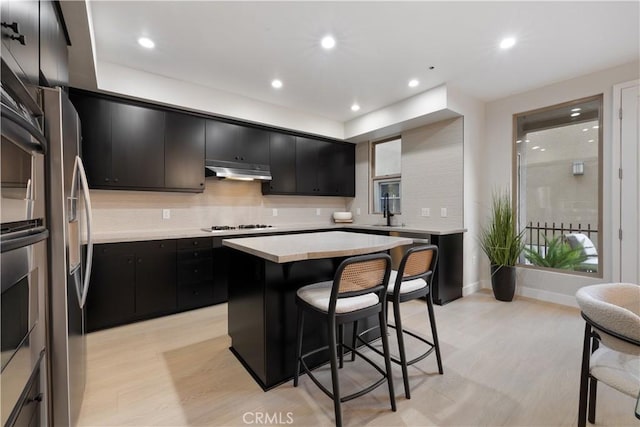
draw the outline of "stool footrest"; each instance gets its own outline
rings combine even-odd
[[[383,376],[374,383],[358,391],[346,396],[340,398],[340,402],[345,402],[361,396],[373,390],[386,382],[387,374],[373,361],[361,352],[358,350],[343,344],[343,347],[355,353],[367,362]],[[324,346],[302,355],[300,358],[301,365],[303,370],[320,389],[323,392],[332,399],[334,399],[333,393],[326,388],[313,374],[311,369],[307,365],[304,358],[321,351],[328,350],[330,346]]]
[[[408,366],[411,365],[426,358],[428,356],[435,350],[435,345],[431,342],[427,340],[422,337],[417,335],[412,332],[402,328],[402,332],[407,334],[415,338],[428,345],[429,349],[425,353],[421,354],[413,359],[406,362]],[[370,349],[380,355],[384,355],[379,349],[374,347],[368,342],[362,339],[362,335],[372,331],[379,328],[375,326],[356,335],[357,339]],[[400,365],[402,364],[401,360],[393,356],[390,356],[390,360],[395,363]],[[391,328],[396,329],[395,325],[388,324],[387,326]],[[361,355],[357,351],[356,354]]]

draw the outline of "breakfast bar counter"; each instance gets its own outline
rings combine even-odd
[[[297,314],[295,302],[296,291],[302,286],[319,281],[332,280],[339,263],[346,257],[384,251],[413,243],[413,239],[340,231],[225,239],[222,244],[232,249],[229,259],[228,332],[232,340],[231,349],[255,380],[266,390],[276,386],[293,377],[295,366],[295,350]],[[324,345],[327,341],[326,325],[312,317],[305,324],[305,335],[314,339],[305,340],[304,351]],[[328,353],[321,351],[316,359],[309,361],[312,366],[328,361]],[[352,333],[345,326],[345,336],[350,337]]]

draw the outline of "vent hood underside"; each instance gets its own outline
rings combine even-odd
[[[251,180],[266,181],[270,181],[272,178],[269,165],[253,164],[235,162],[212,160],[205,160],[205,176],[214,176],[218,178],[225,179],[251,181]]]

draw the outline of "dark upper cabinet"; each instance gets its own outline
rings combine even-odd
[[[165,116],[165,138],[164,142],[165,158],[165,187],[171,189],[177,189],[203,191],[205,179],[204,170],[205,140],[205,119],[200,118],[180,113],[167,112]]]
[[[296,194],[296,136],[272,132],[270,136],[269,148],[270,154],[270,166],[272,178],[271,182],[264,182],[262,185],[263,194]]]
[[[24,1],[10,0],[2,0],[0,12],[1,16],[2,52],[3,57],[10,53],[18,65],[13,70],[24,82],[35,85],[39,85],[39,2],[28,0]]]
[[[118,187],[159,188],[164,188],[164,112],[134,105],[115,103],[111,104],[111,127],[113,183]]]
[[[337,143],[308,138],[296,137],[296,192],[300,194],[334,196],[344,196],[353,197],[355,193],[355,146],[348,144]]]
[[[112,182],[112,155],[111,132],[111,110],[112,102],[100,98],[80,95],[72,91],[69,96],[79,115],[81,124],[82,144],[82,156],[86,170],[88,181],[90,188],[110,186]]]
[[[207,120],[206,129],[206,159],[224,161],[239,162],[259,164],[268,164],[269,160],[269,132],[265,130],[212,120]]]
[[[319,194],[318,173],[320,165],[318,161],[320,146],[324,141],[301,137],[296,137],[296,192],[300,194],[306,194],[315,195]]]
[[[40,1],[40,65],[41,79],[40,84],[51,87],[56,86],[68,86],[68,59],[67,42],[62,22],[58,14],[59,11],[54,2],[50,1]]]

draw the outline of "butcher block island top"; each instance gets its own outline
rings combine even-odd
[[[223,240],[223,245],[276,263],[284,263],[305,260],[353,256],[388,250],[400,246],[412,244],[414,240],[407,238],[339,231],[323,232],[239,238],[227,239]]]

